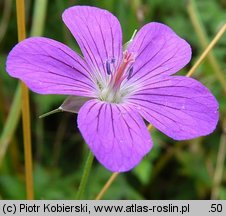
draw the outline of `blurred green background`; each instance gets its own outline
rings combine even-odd
[[[178,142],[167,137],[155,129],[151,131],[154,142],[154,146],[152,150],[134,170],[119,175],[104,197],[106,199],[226,199],[226,164],[225,160],[226,144],[226,53],[226,33],[217,44],[213,51],[199,67],[193,76],[207,86],[211,90],[218,100],[220,105],[220,120],[217,128],[211,135],[188,141]],[[97,0],[26,0],[26,25],[27,35],[42,35],[63,42],[79,52],[76,42],[62,22],[61,15],[64,10],[73,5],[91,5],[107,9],[118,17],[122,25],[124,42],[129,40],[134,31],[146,23],[154,21],[162,22],[168,25],[179,35],[185,39],[191,44],[193,52],[192,61],[179,73],[185,75],[226,20],[226,0],[185,0]],[[76,114],[60,113],[41,119],[37,118],[42,114],[58,107],[66,97],[62,96],[45,96],[31,93],[31,117],[34,170],[35,199],[75,199],[77,190],[82,174],[84,163],[88,150],[77,128]],[[6,120],[10,110],[18,81],[9,77],[5,71],[5,62],[8,53],[17,42],[16,8],[15,0],[0,0],[0,139],[0,199],[26,199],[24,169],[24,156],[21,119],[14,118],[5,135],[3,132],[6,126]],[[111,174],[95,160],[83,199],[92,199],[97,195]],[[5,149],[3,144],[6,138],[10,141]],[[15,113],[19,113],[19,107],[15,107]],[[11,136],[14,125],[16,128],[15,133]]]

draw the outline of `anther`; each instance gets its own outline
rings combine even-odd
[[[133,66],[131,66],[128,71],[128,74],[127,79],[129,80],[131,78],[133,71]]]
[[[108,61],[106,61],[106,70],[108,75],[112,74],[111,73],[110,62]]]
[[[106,70],[108,75],[109,75],[113,72],[112,71],[111,68],[112,70],[111,64],[114,64],[115,63],[115,59],[113,58],[111,59],[106,61]]]

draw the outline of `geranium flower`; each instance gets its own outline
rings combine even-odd
[[[188,43],[177,35],[166,25],[154,22],[147,24],[140,29],[132,42],[128,46],[123,52],[121,27],[117,18],[106,10],[87,6],[75,6],[64,11],[63,20],[77,41],[84,57],[82,57],[65,45],[54,40],[41,37],[32,37],[21,42],[12,49],[7,60],[7,72],[12,76],[23,80],[32,91],[42,94],[61,94],[75,96],[70,98],[69,103],[72,108],[79,106],[77,123],[82,135],[97,159],[101,163],[109,170],[120,172],[127,171],[136,166],[152,147],[152,140],[145,124],[143,118],[149,122],[163,133],[176,140],[185,140],[209,134],[215,129],[218,118],[218,104],[216,100],[206,87],[194,79],[182,76],[171,76],[186,65],[191,59],[191,49]]]

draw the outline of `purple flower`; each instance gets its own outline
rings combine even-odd
[[[209,134],[215,129],[218,119],[218,104],[216,100],[206,87],[194,79],[182,76],[171,76],[186,65],[191,59],[191,49],[189,44],[178,36],[168,26],[158,23],[149,23],[142,27],[136,35],[133,41],[129,44],[127,49],[123,51],[121,26],[117,18],[107,11],[99,8],[84,6],[76,6],[68,9],[63,13],[63,20],[79,44],[84,57],[80,56],[68,47],[56,41],[42,37],[35,37],[27,39],[16,45],[10,53],[7,60],[7,70],[10,75],[24,81],[32,91],[42,94],[57,94],[72,95],[70,102],[72,107],[81,106],[78,113],[78,126],[85,140],[96,157],[108,170],[120,172],[128,171],[138,164],[143,157],[149,152],[153,144],[143,118],[149,122],[155,127],[170,137],[176,140],[185,140]]]

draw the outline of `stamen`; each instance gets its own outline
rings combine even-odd
[[[128,80],[131,78],[133,71],[133,66],[131,66],[128,71],[127,81]]]
[[[111,75],[112,73],[112,65],[111,67],[112,63],[114,66],[115,60],[116,59],[112,58],[111,59],[106,61],[106,70],[108,75]]]
[[[111,73],[111,71],[110,64],[112,64],[108,61],[106,61],[106,70],[108,75],[112,74]]]
[[[127,80],[131,78],[133,73],[133,67],[135,59],[135,53],[131,52],[127,52],[129,51],[127,50],[123,52],[123,56],[121,60],[119,65],[115,63],[117,61],[113,58],[108,58],[105,63],[106,65],[106,74],[111,75],[108,77],[106,77],[106,82],[100,86],[99,87],[100,93],[100,97],[99,95],[100,100],[116,103],[120,103],[121,102],[123,97],[127,94],[128,90],[122,90],[121,87],[122,82],[127,79]]]

